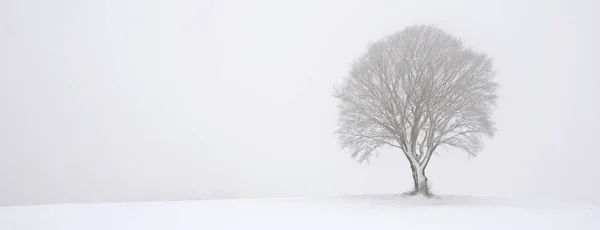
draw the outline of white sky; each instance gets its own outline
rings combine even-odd
[[[597,166],[596,134],[600,128],[597,85],[600,24],[595,14],[600,7],[596,1],[409,1],[385,0],[227,1],[155,1],[1,0],[0,8],[0,205],[75,202],[125,201],[214,197],[248,197],[351,194],[362,193],[396,193],[408,190],[412,185],[409,167],[399,150],[383,152],[368,165],[355,163],[339,145],[335,136],[337,111],[331,88],[346,75],[350,62],[364,51],[368,43],[415,23],[436,24],[494,59],[500,85],[500,98],[496,113],[498,133],[479,157],[469,160],[464,152],[452,151],[433,159],[427,172],[436,192],[496,196],[539,196],[564,199],[571,197],[600,200],[600,170]]]

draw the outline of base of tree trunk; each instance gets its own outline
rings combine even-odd
[[[435,197],[433,193],[431,193],[431,185],[426,181],[420,185],[417,183],[414,184],[417,186],[410,191],[404,193],[405,196],[415,196],[420,195],[428,198],[432,198]]]
[[[428,198],[433,198],[437,197],[432,193],[428,192],[418,192],[414,190],[410,190],[412,191],[408,191],[402,194],[405,196],[417,196],[419,195]]]

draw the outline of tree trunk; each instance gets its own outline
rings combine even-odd
[[[414,184],[414,189],[411,194],[416,195],[418,194],[426,196],[430,196],[428,180],[425,174],[425,167],[423,167],[416,165],[411,165],[412,172]]]
[[[414,194],[412,195],[416,194],[418,186],[418,180],[415,166],[412,164],[410,165],[413,179],[414,184],[414,188],[413,190]]]

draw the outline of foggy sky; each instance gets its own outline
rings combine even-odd
[[[412,186],[409,166],[399,150],[383,152],[368,164],[358,164],[340,147],[333,133],[336,128],[337,102],[332,96],[332,87],[346,75],[351,61],[363,53],[370,42],[414,24],[435,24],[493,58],[499,85],[499,101],[495,114],[498,132],[478,158],[468,159],[467,154],[453,150],[433,158],[427,172],[435,193],[504,196],[593,199],[600,202],[600,171],[595,137],[600,129],[597,86],[600,27],[594,14],[600,4],[593,1],[398,1],[394,0],[220,1],[150,1],[2,0],[0,9],[0,205],[54,203],[193,199],[219,197],[304,196],[404,192]]]

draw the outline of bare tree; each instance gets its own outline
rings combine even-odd
[[[353,63],[349,72],[342,85],[335,89],[334,96],[340,100],[339,109],[338,136],[343,148],[352,150],[352,157],[361,162],[369,159],[381,147],[387,146],[400,149],[409,161],[414,181],[414,190],[408,193],[430,196],[429,185],[425,170],[433,154],[443,146],[455,147],[465,151],[473,157],[482,150],[483,137],[493,137],[495,130],[491,114],[497,98],[492,61],[486,55],[465,47],[460,39],[454,37],[435,26],[429,25],[419,25],[409,27],[371,44],[366,52]]]

